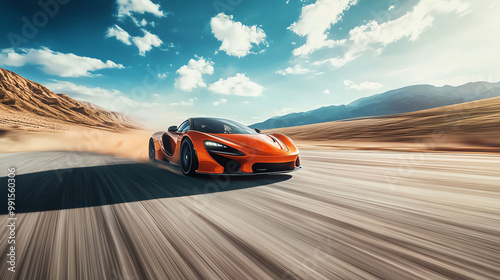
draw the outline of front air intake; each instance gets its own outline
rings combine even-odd
[[[224,173],[232,174],[240,172],[241,164],[237,161],[215,153],[209,153],[215,161],[224,167]]]
[[[279,163],[256,163],[252,165],[252,169],[254,173],[262,173],[271,172],[288,171],[293,170],[295,167],[295,163],[296,162],[292,161],[291,162]]]

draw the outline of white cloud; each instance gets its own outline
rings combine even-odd
[[[157,47],[161,46],[163,42],[162,41],[158,36],[147,31],[143,29],[141,30],[145,33],[143,37],[133,37],[132,40],[139,50],[139,54],[144,57],[146,52],[151,50],[153,46]]]
[[[468,12],[470,5],[459,0],[420,0],[413,8],[413,9],[397,19],[381,23],[373,20],[363,25],[353,28],[349,33],[349,38],[347,42],[346,50],[344,57],[337,57],[317,62],[315,64],[320,64],[330,62],[333,67],[340,67],[357,58],[367,51],[372,51],[376,54],[383,52],[381,48],[407,37],[411,41],[416,41],[422,32],[432,26],[436,14],[444,14],[455,13],[462,15]]]
[[[360,44],[364,46],[374,43],[380,43],[384,46],[406,37],[413,41],[417,40],[420,34],[426,29],[432,26],[434,18],[433,13],[450,13],[454,12],[461,14],[467,11],[469,5],[458,0],[421,0],[418,4],[414,6],[413,10],[409,12],[397,19],[383,23],[379,23],[375,20],[371,21],[364,25],[356,27],[349,32],[350,36],[349,40],[356,44]]]
[[[55,52],[43,46],[41,49],[20,49],[20,52],[17,52],[12,49],[3,49],[0,53],[0,65],[14,66],[18,67],[27,64],[40,65],[42,70],[46,73],[63,77],[70,77],[91,76],[91,72],[108,68],[125,68],[120,64],[116,64],[115,62],[108,60],[104,62],[98,59],[94,58],[79,56],[72,53],[66,53]]]
[[[227,101],[228,100],[223,98],[218,101],[213,102],[213,105],[216,106],[220,105],[221,104],[225,104]]]
[[[190,98],[186,101],[182,101],[173,103],[170,103],[170,105],[177,106],[192,106],[194,105],[194,101],[198,98]]]
[[[280,69],[275,73],[285,76],[288,74],[304,74],[310,72],[311,72],[311,70],[306,68],[301,68],[303,67],[299,64],[298,64],[293,67],[289,67],[285,69]]]
[[[352,52],[346,52],[344,56],[345,57],[336,57],[320,61],[317,61],[312,64],[315,65],[321,65],[326,63],[330,63],[333,67],[337,68],[341,67],[350,62],[354,60],[359,57],[359,54],[355,54]]]
[[[140,23],[141,26],[145,26],[149,23],[144,19],[142,19],[142,21]]]
[[[379,89],[384,86],[381,83],[373,82],[366,81],[359,84],[355,84],[355,83],[349,80],[344,80],[344,83],[345,89],[352,89],[360,91],[363,90],[374,90]]]
[[[115,24],[107,30],[106,35],[106,37],[116,37],[116,39],[122,42],[127,45],[131,45],[130,38],[131,37],[128,32],[127,32],[117,25]]]
[[[296,111],[295,108],[284,107],[278,110],[275,110],[273,111],[273,115],[277,116],[281,116],[286,115],[295,111]]]
[[[154,47],[160,47],[164,42],[156,35],[151,33],[144,29],[141,29],[144,34],[143,38],[139,36],[133,36],[135,37],[130,36],[128,32],[122,29],[122,28],[115,24],[106,31],[106,37],[113,37],[127,45],[131,45],[133,42],[139,50],[139,54],[144,57],[146,52],[151,50]]]
[[[67,94],[75,98],[79,98],[83,96],[95,96],[99,97],[106,96],[116,96],[121,94],[121,92],[115,89],[109,90],[98,87],[91,88],[81,85],[77,85],[73,83],[65,81],[59,81],[55,80],[50,83],[46,83],[45,86],[55,93],[62,93]]]
[[[209,90],[216,93],[229,95],[248,96],[256,97],[261,95],[264,88],[258,84],[251,81],[245,74],[237,73],[236,76],[225,79],[221,79],[214,83],[209,86]]]
[[[127,97],[119,91],[114,89],[110,90],[97,87],[88,87],[81,85],[77,85],[70,82],[54,80],[52,83],[45,84],[48,88],[57,93],[64,93],[77,100],[90,102],[108,110],[123,113],[131,117],[138,122],[147,125],[150,129],[165,130],[165,126],[182,122],[185,116],[183,115],[185,108],[182,106],[191,106],[195,102],[196,98],[189,99],[178,103],[170,104],[160,101],[162,97],[157,94],[151,94],[154,99],[161,103],[153,103],[145,102],[151,100],[150,96],[137,97],[141,99],[135,100]],[[164,122],[168,119],[168,125]]]
[[[222,13],[220,13],[211,19],[210,24],[212,32],[217,39],[222,42],[219,50],[225,51],[229,55],[240,57],[245,56],[249,54],[253,44],[258,45],[265,42],[266,35],[263,30],[255,25],[251,27],[244,25],[240,22],[233,21],[233,15],[229,16]]]
[[[500,81],[500,55],[498,51],[500,44],[500,36],[492,36],[492,34],[500,34],[500,3],[486,0],[468,1],[470,13],[462,17],[450,16],[450,20],[444,19],[437,22],[425,37],[432,40],[428,43],[423,44],[419,42],[398,56],[387,56],[380,59],[383,64],[382,69],[378,68],[377,73],[383,71],[385,77],[395,82],[397,86],[390,85],[390,87],[397,87],[409,84],[431,84],[437,86],[449,85],[458,86],[473,81],[486,81],[495,82]],[[372,73],[363,73],[363,76],[372,76]]]
[[[158,78],[159,78],[163,80],[165,80],[167,78],[167,74],[165,73],[159,73],[157,74]]]
[[[118,17],[130,16],[134,13],[141,14],[150,13],[158,17],[163,17],[164,15],[163,11],[160,10],[160,4],[155,4],[149,0],[117,0],[118,8]]]
[[[326,89],[322,92],[325,94],[331,94],[331,91],[328,89]]]
[[[332,47],[344,44],[346,40],[334,40],[328,39],[328,30],[341,19],[345,10],[356,4],[357,0],[317,0],[315,3],[303,6],[299,19],[288,28],[298,35],[306,38],[306,43],[293,51],[293,54],[297,56],[310,54],[319,49],[326,47]]]
[[[391,5],[388,9],[388,11],[390,11],[396,7],[393,5]]]
[[[203,74],[212,75],[214,70],[212,61],[206,60],[202,57],[197,57],[196,56],[197,60],[191,58],[187,65],[181,67],[176,71],[179,75],[175,82],[175,87],[185,91],[190,91],[195,88],[202,87],[207,87],[202,77]]]
[[[128,115],[135,116],[143,115],[159,104],[139,102],[124,96],[119,90],[109,90],[98,87],[89,87],[72,83],[71,82],[54,80],[52,83],[46,83],[45,86],[56,93],[63,93],[77,100],[90,102],[111,111],[124,113]]]

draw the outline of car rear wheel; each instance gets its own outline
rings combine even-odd
[[[149,156],[149,160],[152,161],[156,160],[155,159],[155,151],[154,142],[152,138],[150,138],[148,152]]]
[[[183,174],[190,176],[192,176],[196,174],[195,170],[197,169],[198,162],[193,146],[191,142],[188,138],[184,138],[181,144],[180,155],[180,163]]]

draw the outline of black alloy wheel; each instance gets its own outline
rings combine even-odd
[[[149,142],[149,150],[148,148],[149,159],[150,161],[154,161],[155,159],[155,151],[154,142],[152,138],[151,138]]]
[[[180,156],[180,163],[182,172],[186,175],[191,176],[195,175],[196,165],[197,161],[193,146],[190,140],[186,138],[182,141],[181,145]]]

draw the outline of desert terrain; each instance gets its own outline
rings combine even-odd
[[[55,94],[42,85],[24,78],[10,71],[0,68],[0,152],[42,151],[59,150],[103,153],[142,160],[146,160],[148,139],[153,132],[120,113],[111,112],[87,102],[77,101],[64,94]],[[496,153],[500,151],[500,96],[471,102],[402,114],[346,120],[269,130],[264,132],[280,132],[290,136],[301,149],[338,149],[415,151],[434,152],[477,152]]]
[[[147,162],[147,143],[152,132],[121,115],[49,90],[8,71],[0,74],[0,169],[16,168],[17,272],[4,275],[4,279],[364,279],[498,279],[500,252],[500,195],[499,119],[500,97],[399,115],[349,120],[273,130],[289,135],[300,147],[303,170],[289,174],[244,177],[201,176],[193,178],[182,175],[177,167],[157,162]],[[7,251],[8,227],[1,227],[0,250]],[[7,254],[1,254],[0,269],[7,270]],[[7,197],[7,188],[0,188],[0,196]],[[0,217],[6,222],[5,208]]]
[[[147,155],[147,141],[151,133],[141,128],[139,124],[119,113],[111,112],[90,103],[75,100],[64,94],[56,94],[42,85],[24,78],[10,71],[0,68],[0,153],[27,151],[41,151],[60,150],[103,153],[138,159],[145,159]]]
[[[496,97],[482,100],[402,114],[367,118],[363,118],[276,129],[269,130],[265,132],[279,132],[288,135],[302,148],[315,149],[345,149],[378,150],[416,151],[429,152],[437,151],[474,152],[489,152],[496,153],[500,152],[500,97]]]
[[[359,150],[381,150],[427,152],[465,152],[496,153],[500,151],[500,98],[492,98],[483,100],[403,114],[378,117],[357,119],[269,130],[263,132],[280,132],[292,138],[300,149]],[[137,127],[129,128],[120,127],[112,128],[100,128],[72,123],[24,112],[3,111],[0,118],[0,152],[40,151],[61,150],[103,153],[111,155],[143,160],[147,159],[147,142],[153,131]]]
[[[0,153],[4,153],[26,151],[70,151],[91,152],[100,153],[143,160],[147,160],[147,144],[152,132],[147,130],[135,127],[131,128],[95,128],[91,126],[79,125],[42,116],[38,116],[28,113],[23,112],[17,113],[16,112],[0,112]]]

